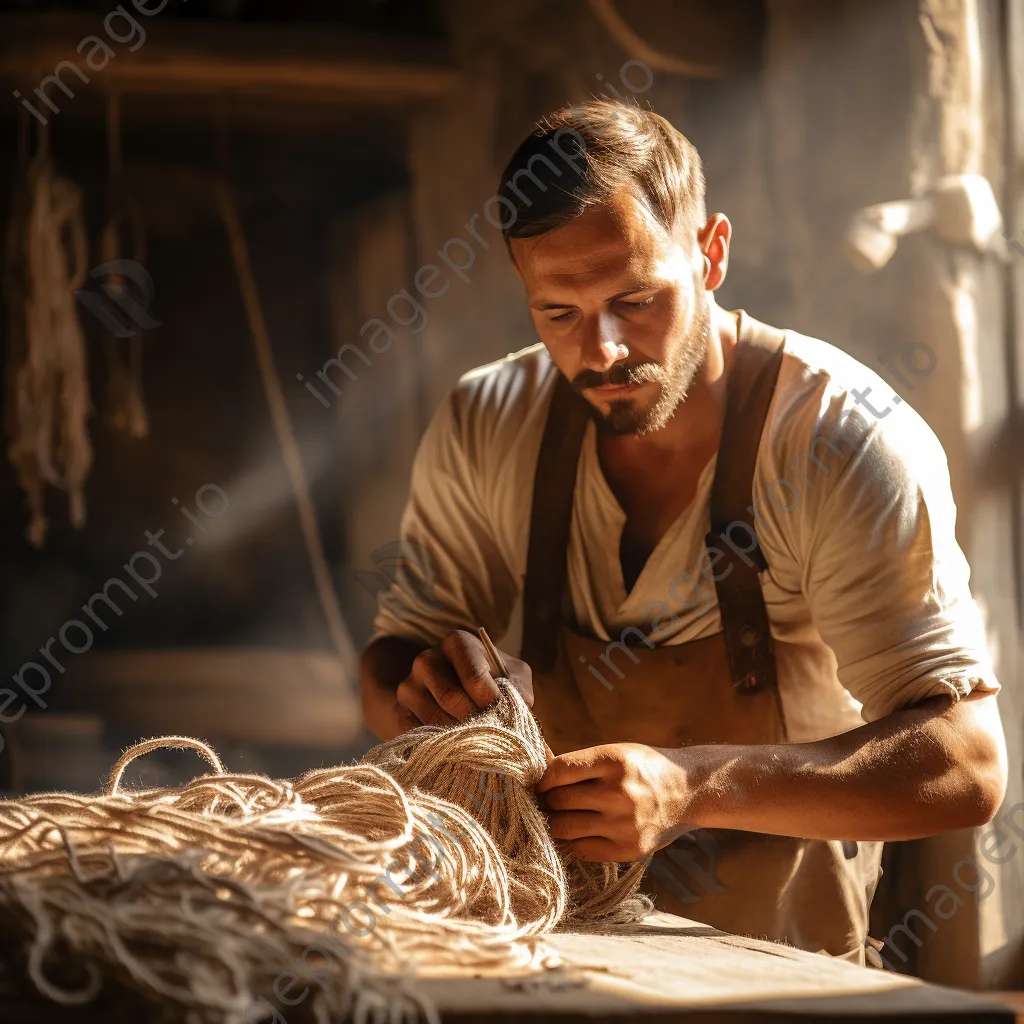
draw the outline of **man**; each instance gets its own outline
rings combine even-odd
[[[990,821],[1003,798],[1006,770],[994,677],[954,529],[955,513],[943,451],[923,421],[864,366],[821,341],[773,329],[715,304],[727,271],[732,226],[721,212],[707,218],[699,156],[665,119],[634,107],[596,100],[552,114],[522,143],[501,180],[506,242],[542,343],[467,374],[437,413],[418,452],[402,533],[431,555],[437,573],[431,602],[422,602],[410,577],[384,595],[363,666],[363,701],[367,723],[384,738],[422,723],[449,724],[492,702],[497,692],[473,626],[503,637],[522,598],[523,660],[508,657],[514,684],[531,704],[556,755],[539,785],[553,833],[584,860],[627,862],[655,853],[648,882],[659,906],[734,932],[763,936],[862,962],[869,906],[878,877],[881,842],[925,836]],[[713,841],[715,878],[698,899],[680,871],[693,827]]]

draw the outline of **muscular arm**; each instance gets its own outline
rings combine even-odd
[[[495,471],[508,466],[517,449],[519,419],[503,415],[479,389],[489,389],[490,374],[477,373],[471,381],[462,382],[438,408],[422,439],[412,469],[409,498],[401,520],[400,541],[389,548],[390,559],[381,568],[390,585],[380,591],[373,633],[376,638],[363,653],[360,674],[364,717],[371,730],[386,740],[420,724],[450,724],[485,706],[498,695],[482,646],[467,626],[482,626],[496,639],[506,633],[519,588],[518,572],[513,572],[506,557],[507,542],[490,509],[500,506]],[[519,691],[529,690],[529,668],[516,674],[514,659],[505,658]],[[515,387],[507,397],[517,402]]]
[[[709,827],[735,828],[828,839],[905,840],[985,823],[997,812],[1007,784],[1005,749],[994,696],[976,693],[954,704],[949,697],[935,697],[876,722],[826,740],[793,745],[700,747],[663,753],[684,768],[696,818]]]
[[[819,839],[906,840],[985,823],[997,812],[1006,788],[1006,754],[994,695],[976,692],[954,704],[950,697],[935,697],[837,737],[793,745],[700,745],[673,750],[632,744],[610,744],[556,757],[540,786],[552,815],[552,835],[571,840],[578,855],[589,860],[632,860],[667,844],[690,827],[726,828]]]
[[[866,725],[834,738],[780,747],[701,747],[668,755],[686,766],[699,811],[711,824],[820,838],[900,840],[976,825],[992,817],[1002,798],[1006,776],[1004,741],[993,691],[998,689],[986,651],[983,623],[969,591],[969,567],[955,540],[955,514],[944,453],[929,427],[906,406],[855,429],[838,428],[840,405],[846,413],[859,407],[847,396],[834,398],[799,435],[801,446],[826,430],[839,442],[812,474],[791,517],[758,528],[769,544],[784,534],[800,567],[799,581],[816,631],[837,657],[838,679],[861,704]],[[945,694],[944,678],[973,693],[957,702]],[[767,560],[786,561],[778,544]]]

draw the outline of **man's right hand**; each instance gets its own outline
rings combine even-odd
[[[457,630],[447,635],[439,647],[429,648],[415,657],[408,676],[398,685],[396,694],[400,723],[406,730],[423,724],[444,726],[463,720],[499,699],[499,689],[494,680],[483,644],[475,634],[464,630]],[[532,671],[527,663],[502,652],[509,674],[510,680],[530,707],[533,703]]]

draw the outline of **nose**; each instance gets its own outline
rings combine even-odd
[[[588,369],[603,373],[623,357],[623,345],[619,335],[619,326],[614,317],[602,310],[595,318],[588,329],[584,343],[583,360]]]

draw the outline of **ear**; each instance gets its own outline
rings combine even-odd
[[[717,290],[723,283],[727,275],[731,235],[731,223],[724,213],[715,213],[709,219],[704,227],[698,233],[698,244],[704,257],[704,269],[705,289],[709,291]]]

